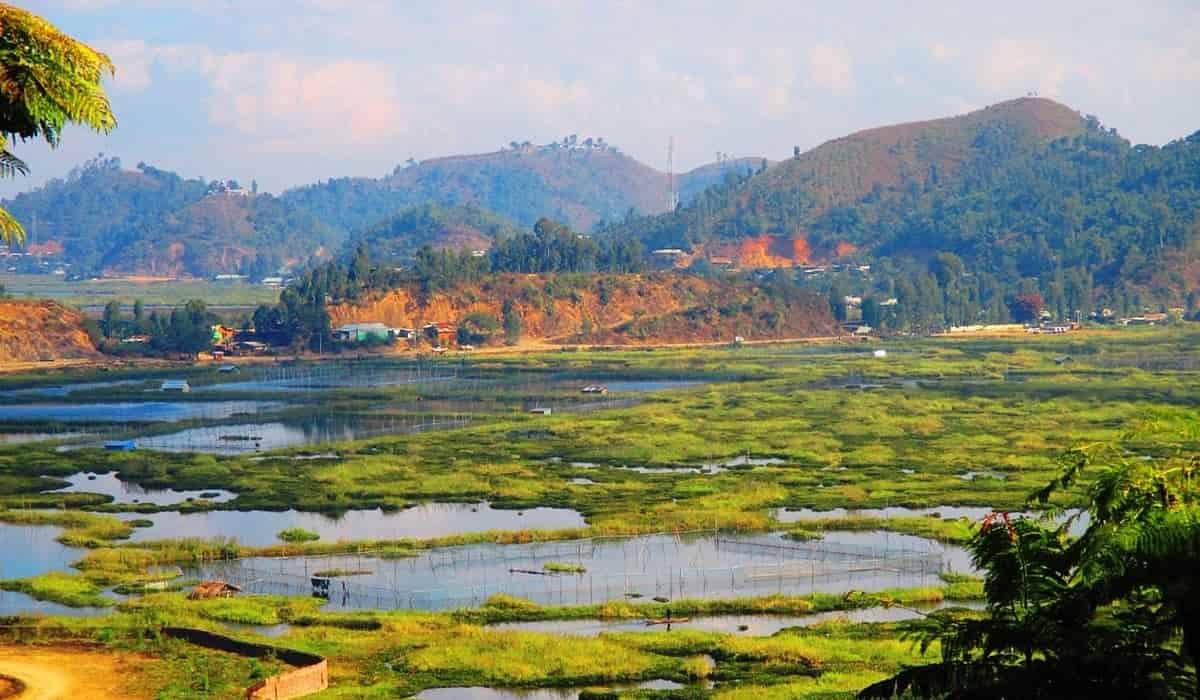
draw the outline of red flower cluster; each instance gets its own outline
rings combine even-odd
[[[1010,541],[1015,543],[1017,536],[1016,530],[1013,526],[1008,512],[993,512],[985,517],[981,525],[981,531],[985,533],[989,532],[991,528],[998,524],[997,520],[1002,520],[1004,526],[1007,531]]]

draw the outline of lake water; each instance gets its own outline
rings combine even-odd
[[[314,415],[300,418],[276,421],[190,428],[171,433],[138,437],[138,448],[174,452],[190,451],[232,455],[307,445],[324,444],[394,434],[403,434],[466,425],[467,419],[442,416],[396,417],[392,418],[355,415]]]
[[[144,402],[99,403],[63,403],[0,405],[0,421],[35,420],[113,422],[171,422],[197,418],[218,420],[242,413],[252,414],[274,409],[282,405],[277,402],[249,401],[192,402],[148,401]]]
[[[558,688],[524,689],[475,687],[428,688],[414,696],[419,700],[573,700],[579,697],[582,688]],[[626,690],[640,689],[647,690],[677,690],[688,686],[669,680],[657,679],[638,683],[612,684],[586,687],[595,689]]]
[[[298,527],[318,533],[324,541],[417,538],[421,539],[494,530],[555,529],[583,527],[586,522],[576,510],[555,508],[534,508],[522,510],[495,509],[489,504],[422,504],[399,512],[384,512],[378,509],[350,511],[338,516],[298,511],[213,511],[186,513],[174,511],[146,514],[123,514],[124,519],[143,518],[155,523],[152,527],[135,529],[132,541],[190,537],[233,537],[244,545],[261,546],[281,543],[275,535],[283,529]]]
[[[178,491],[174,489],[147,489],[132,483],[121,481],[116,472],[100,473],[81,472],[65,477],[71,485],[48,493],[93,493],[111,496],[116,504],[148,503],[162,506],[178,504],[190,500],[199,500],[202,494],[208,494],[207,499],[215,503],[226,502],[234,499],[236,494],[225,490],[213,489]]]
[[[131,379],[129,380],[122,380],[99,382],[83,382],[61,385],[16,389],[0,391],[0,396],[20,397],[25,396],[54,397],[63,397],[73,393],[120,386],[126,386],[143,384],[147,380]]]
[[[923,508],[891,507],[855,509],[836,508],[827,510],[799,509],[777,509],[771,514],[781,522],[798,522],[830,518],[851,518],[855,517],[872,518],[915,517],[937,515],[945,519],[966,518],[975,521],[981,520],[994,511],[994,508],[974,506],[938,506]]]
[[[16,433],[0,433],[0,443],[14,444],[19,443],[36,442],[50,440],[62,440],[87,437],[89,433],[78,431],[63,431],[61,432],[38,432]]]
[[[934,606],[904,607],[879,607],[840,611],[830,611],[806,615],[726,615],[691,618],[688,622],[670,625],[672,630],[692,630],[749,636],[770,636],[783,629],[791,627],[808,627],[832,620],[843,620],[856,623],[894,622],[918,618],[934,610],[950,607],[982,608],[982,601],[946,602]],[[488,627],[495,629],[507,629],[562,634],[576,636],[593,637],[605,632],[628,632],[663,631],[667,628],[662,625],[648,626],[642,619],[622,620],[585,619],[581,620],[540,621],[500,623]]]
[[[0,578],[22,578],[38,575],[54,570],[65,570],[69,568],[70,563],[80,558],[85,550],[68,547],[56,541],[56,537],[61,533],[61,528],[52,526],[20,525],[0,522]]]
[[[965,573],[976,573],[970,554],[964,547],[941,543],[928,539],[911,535],[894,533],[886,531],[864,531],[860,532],[828,532],[818,542],[836,545],[844,544],[853,547],[870,547],[885,550],[897,549],[935,553],[940,558],[945,569],[952,572]]]
[[[0,616],[11,615],[44,615],[67,616],[93,616],[106,614],[112,612],[112,608],[90,607],[71,607],[51,602],[37,600],[23,593],[0,590]]]
[[[393,368],[380,367],[369,363],[355,363],[351,364],[331,362],[290,367],[276,367],[258,371],[250,378],[241,379],[234,375],[229,375],[232,380],[194,387],[194,391],[281,392],[304,392],[351,388],[370,388],[386,386],[433,384],[459,380],[457,365],[447,363],[432,366]]]
[[[486,544],[421,551],[416,557],[387,560],[363,554],[277,559],[254,559],[205,565],[202,575],[254,583],[256,592],[310,594],[309,577],[314,570],[335,568],[365,570],[371,573],[335,583],[332,607],[441,609],[479,605],[498,592],[549,604],[587,604],[627,598],[723,597],[777,593],[839,592],[939,584],[937,574],[945,568],[965,569],[965,553],[927,540],[880,533],[846,533],[851,537],[841,540],[833,534],[821,541],[791,542],[778,535],[749,535],[732,538],[707,534],[667,535],[502,545]],[[543,568],[550,562],[576,563],[587,569],[583,574],[550,575]],[[152,536],[153,528],[137,532],[140,537]]]
[[[923,508],[891,507],[878,508],[850,509],[838,508],[826,510],[800,509],[775,509],[771,515],[781,522],[799,522],[829,518],[880,518],[938,516],[944,519],[964,518],[979,523],[996,509],[978,506],[938,506]],[[1073,518],[1067,533],[1073,536],[1079,536],[1086,530],[1090,522],[1090,514],[1076,509],[1069,509],[1057,516],[1055,521],[1059,523],[1065,522],[1069,518]],[[1029,517],[1038,517],[1038,513],[1027,512],[1011,512],[1012,516]]]

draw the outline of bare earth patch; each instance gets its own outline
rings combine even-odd
[[[124,690],[144,659],[135,654],[119,654],[95,651],[76,647],[0,646],[0,674],[17,678],[26,685],[26,690],[19,696],[20,700],[56,700],[60,698],[102,700],[134,700],[141,696],[130,694]]]

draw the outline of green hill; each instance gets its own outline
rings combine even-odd
[[[412,207],[351,236],[346,245],[349,250],[365,242],[373,259],[388,261],[409,261],[421,246],[428,245],[436,249],[463,250],[488,250],[496,240],[519,234],[518,227],[509,220],[473,206],[450,206],[435,204],[426,204]]]
[[[601,219],[623,220],[633,213],[663,212],[667,204],[668,176],[602,144],[587,140],[582,144],[526,145],[488,154],[442,158],[400,168],[385,178],[341,178],[290,190],[279,196],[226,191],[228,183],[207,183],[142,164],[131,170],[123,168],[118,158],[98,158],[75,169],[71,174],[4,203],[32,234],[29,250],[58,254],[79,274],[134,273],[161,276],[207,276],[223,273],[265,275],[335,253],[348,237],[371,239],[382,255],[406,258],[422,243],[459,248],[487,248],[491,239],[518,226],[529,229],[542,216],[562,220],[585,232]],[[682,198],[690,197],[732,172],[747,172],[753,159],[711,165],[677,176],[676,186]]]
[[[790,238],[806,238],[813,224],[838,206],[890,199],[957,181],[964,169],[979,163],[994,164],[1012,156],[1028,152],[1053,140],[1082,134],[1086,127],[1085,120],[1067,107],[1046,99],[1025,98],[1000,104],[962,116],[875,128],[834,140],[754,174],[701,193],[679,212],[642,220],[633,226],[651,247],[687,247],[710,240],[753,238],[768,234]]]
[[[80,275],[107,272],[134,273],[161,276],[206,276],[222,273],[270,274],[284,265],[295,265],[327,254],[344,240],[344,232],[271,195],[223,192],[200,179],[187,179],[142,163],[134,170],[123,169],[118,158],[98,158],[32,192],[20,194],[4,204],[30,231],[29,249],[60,254]]]
[[[729,258],[745,267],[823,263],[841,258],[875,265],[878,294],[891,297],[898,280],[934,273],[939,252],[958,257],[977,297],[1036,292],[1069,312],[1102,304],[1132,311],[1160,304],[1182,304],[1200,284],[1197,213],[1200,209],[1200,135],[1160,147],[1134,146],[1098,123],[1048,99],[1022,98],[958,117],[872,129],[835,140],[751,176],[715,187],[675,213],[643,218],[608,228],[609,235],[637,235],[651,248],[678,247]]]
[[[468,205],[491,211],[527,228],[544,216],[563,222],[580,231],[590,231],[598,222],[622,220],[631,212],[644,215],[666,211],[669,176],[609,147],[554,144],[541,146],[523,145],[490,153],[437,158],[399,167],[385,178],[341,178],[288,190],[280,196],[286,202],[307,209],[331,224],[353,232],[372,225],[410,206],[421,204]],[[748,158],[707,165],[676,176],[676,189],[684,203],[731,172],[745,172],[762,161]]]

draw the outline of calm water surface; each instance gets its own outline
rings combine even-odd
[[[229,501],[236,497],[235,493],[218,489],[188,490],[178,491],[174,489],[148,489],[135,484],[122,481],[116,472],[100,473],[81,472],[65,477],[71,485],[47,493],[94,493],[112,496],[115,504],[149,503],[162,506],[178,504],[187,501],[200,499],[202,494],[207,494],[207,500],[217,503]]]
[[[523,510],[494,509],[490,504],[435,504],[421,505],[397,512],[384,512],[380,509],[351,511],[339,516],[297,511],[214,511],[187,513],[172,511],[148,514],[125,514],[120,517],[150,519],[155,525],[134,530],[133,541],[188,537],[231,537],[246,545],[259,546],[278,544],[277,532],[289,528],[298,527],[318,533],[323,541],[428,538],[493,530],[556,529],[583,527],[586,523],[576,510],[555,508],[535,508]]]
[[[55,539],[61,532],[61,527],[21,525],[0,522],[0,578],[22,578],[38,575],[54,570],[65,570],[69,568],[70,563],[80,558],[85,550],[64,546]]]
[[[136,421],[141,422],[171,422],[198,418],[219,420],[241,413],[255,413],[277,408],[283,404],[276,402],[248,401],[199,402],[147,401],[143,402],[98,403],[64,403],[0,405],[0,420],[42,420],[116,422]]]

